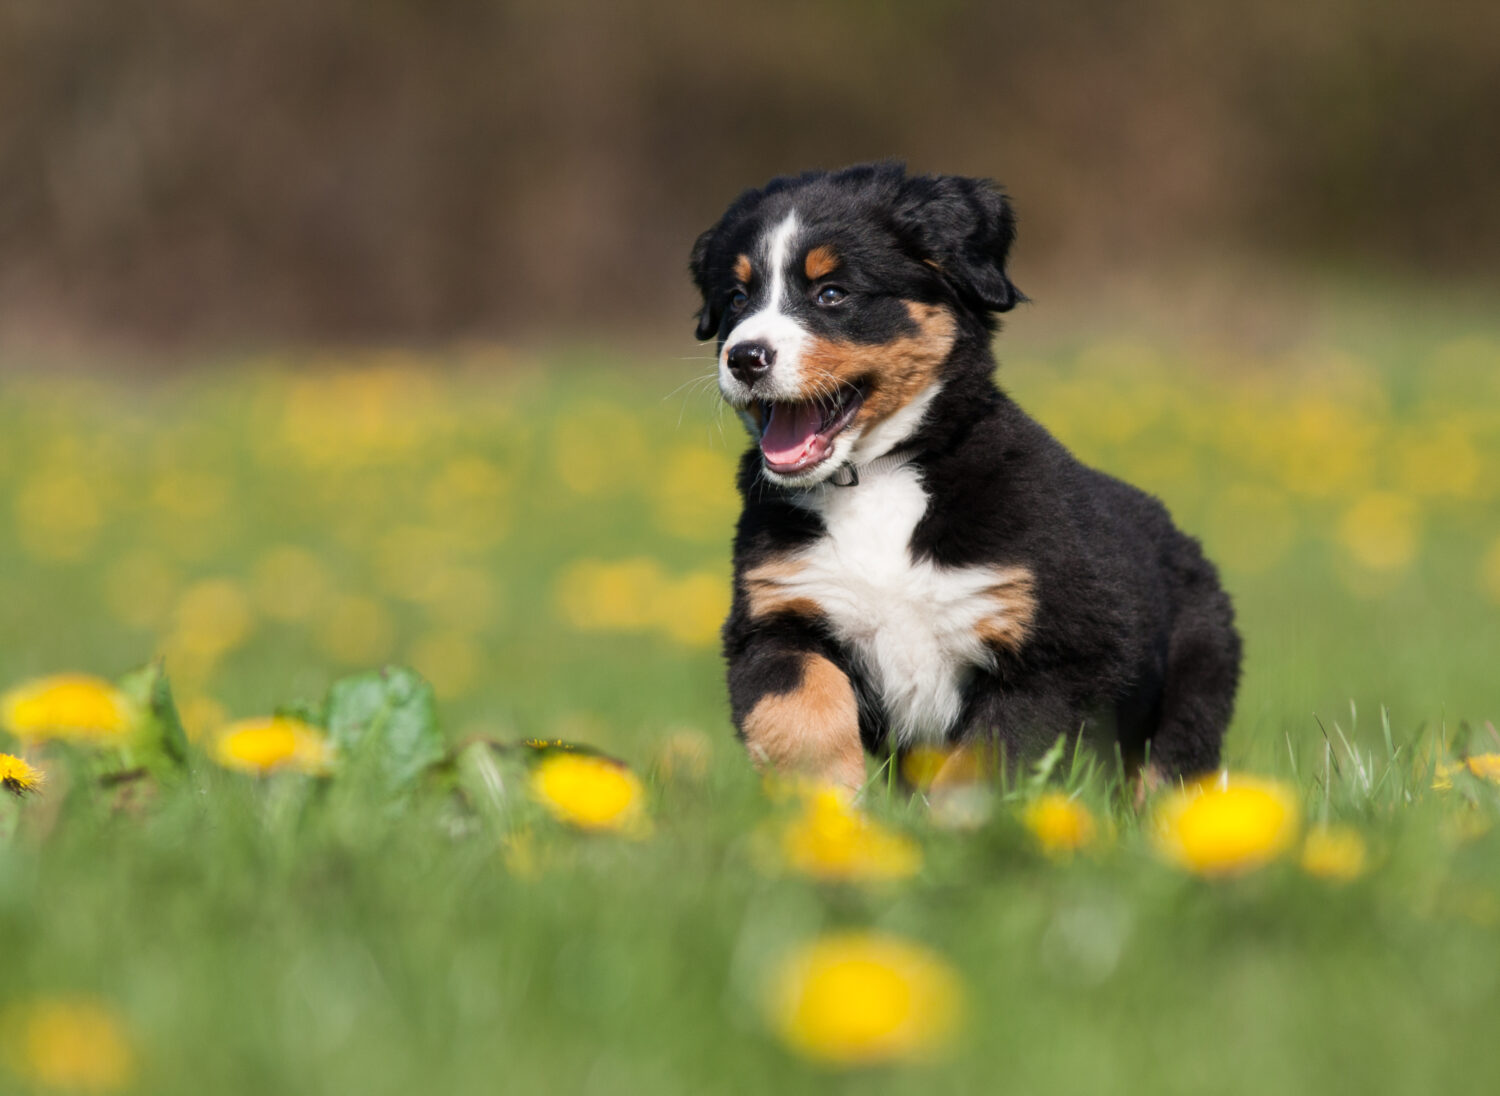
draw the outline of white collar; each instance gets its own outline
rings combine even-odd
[[[826,482],[834,486],[844,488],[857,486],[863,479],[875,478],[895,471],[908,465],[918,456],[920,451],[915,447],[899,447],[869,461],[858,465],[851,461],[846,462],[833,472]]]

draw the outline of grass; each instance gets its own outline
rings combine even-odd
[[[1445,759],[1498,750],[1494,652],[1500,648],[1500,331],[1478,326],[1376,346],[1323,342],[1273,360],[1108,341],[1023,353],[1005,365],[1010,389],[1083,456],[1157,491],[1222,564],[1247,638],[1247,669],[1228,764],[1288,782],[1308,822],[1353,824],[1370,848],[1369,870],[1343,885],[1307,875],[1292,854],[1242,878],[1205,880],[1165,864],[1103,759],[1062,752],[1045,775],[1113,826],[1113,840],[1063,862],[1042,855],[1018,816],[1042,782],[1019,779],[975,829],[947,829],[872,769],[871,815],[919,845],[921,870],[899,882],[823,884],[767,864],[765,832],[790,809],[765,797],[729,734],[713,632],[724,606],[735,428],[693,391],[662,399],[692,370],[584,359],[563,370],[486,353],[272,361],[152,383],[10,371],[0,385],[0,686],[66,668],[116,675],[161,653],[198,747],[225,721],[319,698],[336,677],[387,661],[413,664],[433,681],[447,740],[558,738],[589,743],[626,761],[646,779],[648,836],[578,835],[540,815],[525,793],[524,752],[470,749],[450,781],[394,797],[369,780],[248,777],[216,768],[197,747],[185,777],[101,790],[53,756],[44,793],[6,806],[17,825],[0,850],[0,1078],[27,1092],[26,1010],[65,994],[103,1005],[127,1040],[133,1066],[101,1087],[153,1093],[968,1091],[1154,1092],[1487,1091],[1500,975],[1500,793],[1464,772],[1443,792],[1431,786]],[[924,944],[953,965],[964,987],[964,1032],[935,1062],[842,1071],[807,1062],[780,1044],[764,1011],[767,974],[797,944],[840,928],[875,928]]]

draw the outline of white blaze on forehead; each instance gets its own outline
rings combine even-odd
[[[766,398],[794,400],[805,397],[800,359],[809,337],[808,332],[788,314],[790,304],[786,270],[798,224],[796,212],[792,211],[770,231],[766,251],[768,255],[769,287],[764,306],[738,323],[731,329],[720,357],[720,386],[727,396],[738,396],[741,401],[749,399],[748,388],[728,371],[728,352],[738,343],[760,342],[774,351],[775,361],[760,394]]]

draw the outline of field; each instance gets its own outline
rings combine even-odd
[[[1500,796],[1485,762],[1500,740],[1500,329],[1481,321],[1334,326],[1288,348],[1100,336],[1026,344],[1005,354],[1005,385],[1080,455],[1159,494],[1222,566],[1247,641],[1247,671],[1225,760],[1231,773],[1269,778],[1221,822],[1228,847],[1173,859],[1166,795],[1137,813],[1107,759],[1065,751],[995,792],[937,804],[897,792],[873,761],[862,813],[799,789],[762,789],[729,731],[715,641],[726,606],[738,427],[698,377],[707,362],[476,348],[266,357],[172,375],[103,373],[10,355],[0,381],[0,690],[65,670],[115,679],[160,656],[190,743],[185,766],[140,745],[0,738],[47,776],[30,795],[0,794],[0,1091],[190,1093],[1005,1091],[1028,1092],[1492,1092],[1500,982]],[[422,707],[391,707],[318,763],[257,776],[222,764],[226,724],[283,710],[317,725],[338,722],[336,680],[382,665],[411,666],[432,684],[444,758]],[[541,772],[586,751],[523,745],[528,739],[590,746],[629,767],[595,766],[550,800]],[[367,745],[415,710],[407,777],[393,778]],[[818,984],[794,958],[819,939],[854,948],[839,981]],[[870,1029],[850,1032],[819,1010],[843,992]],[[1050,823],[1033,808],[1047,789],[1072,797]],[[881,1007],[921,1013],[881,1036]]]

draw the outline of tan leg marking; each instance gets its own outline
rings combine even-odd
[[[1002,650],[1015,653],[1020,650],[1030,632],[1036,613],[1035,579],[1033,573],[1025,567],[1014,566],[995,569],[995,583],[981,595],[994,603],[994,610],[976,625],[975,632],[983,642]]]
[[[813,338],[804,354],[802,363],[813,381],[831,379],[847,383],[864,379],[870,388],[852,426],[869,427],[887,418],[909,402],[936,378],[938,371],[952,349],[956,333],[956,320],[943,306],[906,301],[907,310],[918,331],[883,344],[863,344]]]
[[[758,618],[780,612],[789,612],[807,616],[821,616],[821,607],[813,599],[793,593],[788,588],[801,574],[801,565],[788,557],[780,557],[746,570],[742,579],[748,600],[751,618]]]
[[[1169,783],[1162,771],[1155,764],[1146,764],[1141,766],[1135,775],[1134,804],[1137,808],[1141,808],[1150,797]]]
[[[807,278],[811,281],[815,281],[828,275],[839,267],[839,259],[831,247],[827,245],[821,245],[810,250],[805,257],[804,267]]]
[[[741,285],[748,285],[752,277],[753,269],[750,257],[745,254],[741,254],[736,257],[732,270],[735,277]]]
[[[859,734],[857,705],[852,686],[845,674],[827,659],[810,653],[805,656],[801,681],[793,692],[763,696],[744,720],[743,733],[752,758],[760,765],[779,769],[805,772],[831,782],[857,789],[864,783],[864,753]]]

